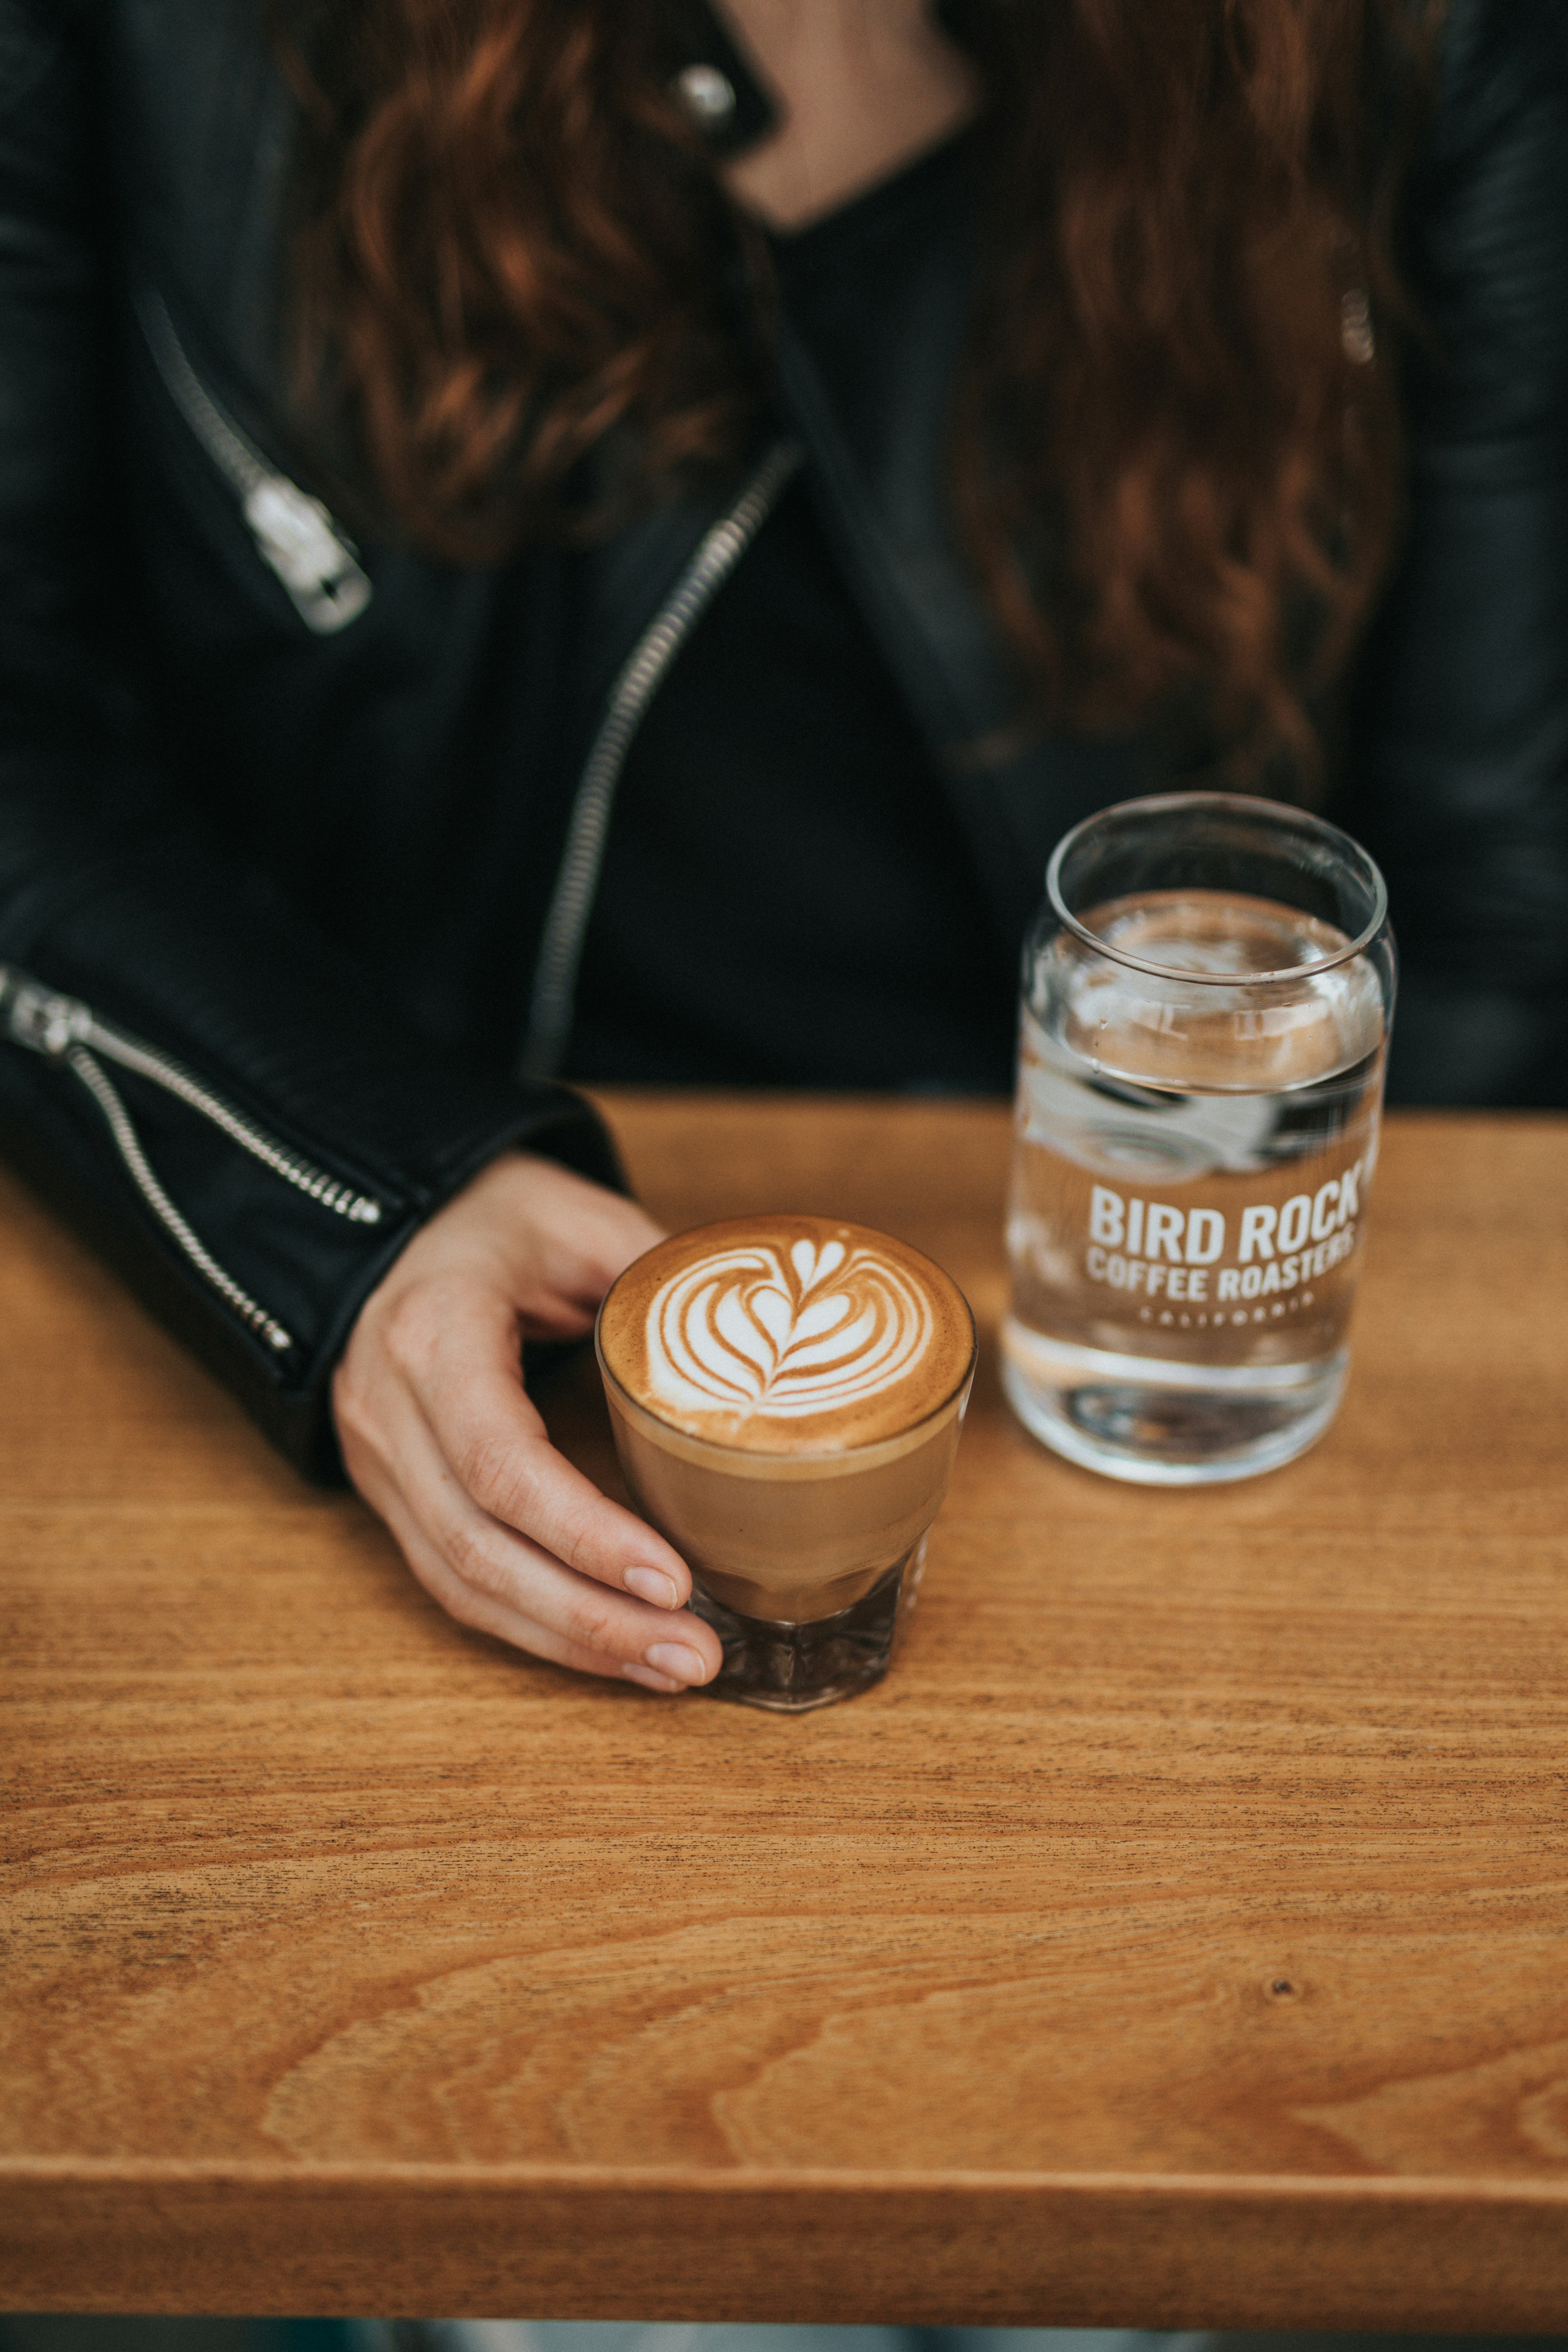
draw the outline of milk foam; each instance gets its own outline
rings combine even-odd
[[[719,1411],[746,1418],[794,1419],[863,1403],[917,1368],[932,1345],[933,1320],[928,1298],[903,1270],[878,1250],[833,1238],[818,1243],[799,1237],[787,1249],[761,1242],[718,1249],[671,1276],[651,1299],[646,1320],[646,1381],[648,1404],[676,1413]]]
[[[966,1386],[973,1358],[973,1325],[963,1295],[946,1274],[903,1241],[842,1220],[765,1213],[694,1230],[658,1244],[616,1279],[601,1309],[596,1344],[606,1372],[651,1426],[762,1460],[784,1461],[910,1443],[921,1424],[952,1402]]]

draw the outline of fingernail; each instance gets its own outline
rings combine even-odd
[[[708,1679],[708,1669],[700,1654],[681,1644],[671,1643],[657,1643],[644,1653],[644,1663],[657,1671],[678,1678],[684,1684],[702,1684]]]
[[[635,1664],[623,1664],[621,1670],[623,1676],[643,1686],[662,1694],[675,1694],[685,1690],[688,1686],[685,1683],[673,1680],[668,1676]]]
[[[672,1609],[678,1605],[679,1597],[674,1580],[662,1571],[644,1567],[634,1567],[625,1571],[623,1581],[626,1589],[637,1596],[660,1608]]]

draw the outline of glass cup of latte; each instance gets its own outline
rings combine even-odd
[[[963,1295],[941,1269],[906,1244],[857,1225],[818,1217],[771,1213],[709,1225],[665,1240],[623,1272],[601,1307],[595,1341],[619,1460],[637,1508],[679,1550],[694,1575],[693,1610],[719,1633],[725,1657],[713,1694],[778,1712],[802,1712],[852,1695],[882,1678],[915,1598],[929,1530],[946,1491],[976,1361],[974,1324]]]
[[[1136,1483],[1190,1484],[1242,1477],[1282,1465],[1323,1434],[1341,1401],[1373,1168],[1395,973],[1384,887],[1375,863],[1349,836],[1301,811],[1253,797],[1186,793],[1109,807],[1066,835],[1049,861],[1047,900],[1025,949],[1014,1176],[1008,1223],[1013,1298],[1003,1330],[1003,1385],[1020,1419],[1048,1446],[1081,1465]]]

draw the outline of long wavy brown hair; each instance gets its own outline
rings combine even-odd
[[[1312,712],[1365,619],[1396,529],[1399,425],[1391,329],[1402,315],[1392,247],[1400,167],[1434,31],[1435,0],[957,0],[947,18],[974,57],[987,97],[985,262],[953,415],[951,485],[953,520],[1037,711],[1089,728],[1154,727],[1238,780],[1310,791],[1321,763]],[[294,326],[308,403],[348,416],[384,507],[418,544],[456,562],[492,563],[533,536],[592,530],[739,457],[765,378],[766,247],[736,212],[668,89],[670,57],[660,0],[321,0],[288,45],[308,122]]]

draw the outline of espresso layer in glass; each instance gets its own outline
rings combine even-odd
[[[627,1397],[612,1377],[606,1390],[621,1466],[642,1514],[681,1551],[692,1571],[716,1598],[742,1615],[780,1622],[811,1622],[847,1609],[914,1548],[941,1506],[958,1444],[963,1393],[954,1397],[930,1422],[889,1443],[831,1455],[746,1454],[671,1431]]]

